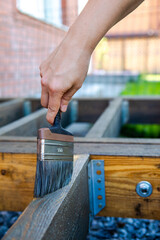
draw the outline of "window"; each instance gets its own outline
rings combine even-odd
[[[17,8],[22,12],[29,15],[46,22],[54,25],[61,26],[62,24],[62,11],[61,0],[17,0]]]

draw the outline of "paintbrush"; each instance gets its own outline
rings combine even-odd
[[[42,128],[38,130],[37,145],[37,164],[35,180],[34,193],[34,197],[42,197],[47,194],[51,193],[67,185],[70,181],[72,176],[73,168],[73,135],[69,132],[64,129],[61,125],[61,115],[59,111],[55,118],[53,126],[49,128]]]

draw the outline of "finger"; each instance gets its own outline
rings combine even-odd
[[[47,121],[51,124],[53,124],[55,117],[60,107],[60,103],[61,101],[62,95],[59,94],[61,93],[56,93],[56,92],[54,93],[49,93],[48,111],[46,117]]]
[[[46,108],[48,108],[48,105],[49,95],[46,87],[42,87],[41,94],[41,105]]]
[[[62,112],[66,112],[69,102],[74,94],[76,93],[77,89],[74,87],[73,87],[67,91],[63,96],[61,100],[60,109]]]

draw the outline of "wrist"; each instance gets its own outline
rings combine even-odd
[[[80,49],[84,52],[89,55],[91,55],[95,47],[94,46],[91,42],[89,37],[87,33],[85,33],[77,27],[75,27],[73,26],[75,25],[71,26],[65,38],[65,41],[69,44],[70,44],[73,49],[75,48],[73,47]]]

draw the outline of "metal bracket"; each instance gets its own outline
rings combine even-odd
[[[89,162],[88,169],[88,174],[89,192],[90,211],[90,215],[93,216],[97,215],[105,206],[106,205],[105,200],[105,186],[104,167],[104,160],[92,160]]]

